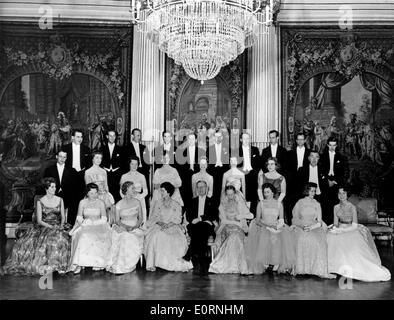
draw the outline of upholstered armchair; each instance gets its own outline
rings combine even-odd
[[[365,225],[370,231],[375,240],[385,240],[390,241],[390,244],[393,245],[394,237],[394,233],[391,221],[393,220],[386,213],[382,212],[378,212],[377,203],[377,199],[373,198],[362,198],[355,196],[349,197],[349,201],[355,205],[357,209],[358,219],[358,223]]]

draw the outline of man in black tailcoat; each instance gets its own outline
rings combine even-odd
[[[223,134],[221,130],[217,130],[214,136],[215,142],[213,145],[209,147],[208,154],[208,168],[207,172],[213,177],[213,189],[212,200],[214,207],[218,208],[220,201],[221,192],[223,175],[229,168],[229,162],[230,152],[228,144],[224,141],[229,141],[227,140],[223,141]]]
[[[325,198],[325,205],[323,209],[323,219],[325,218],[326,223],[329,224],[333,223],[333,209],[335,205],[339,202],[338,197],[338,186],[343,185],[346,181],[348,177],[348,171],[347,160],[340,152],[336,151],[338,144],[338,140],[334,137],[330,137],[327,141],[327,148],[323,152],[321,156],[321,162],[322,166],[323,174],[327,176],[328,181],[327,194]]]
[[[72,132],[71,143],[63,146],[62,151],[66,152],[67,158],[65,162],[65,166],[73,171],[74,180],[73,183],[73,195],[70,202],[68,213],[68,223],[74,224],[77,213],[79,202],[84,196],[85,185],[84,176],[85,172],[92,164],[90,148],[82,144],[83,139],[83,135],[82,131],[78,129],[74,129]]]
[[[120,179],[123,173],[127,172],[127,157],[125,153],[124,148],[116,144],[117,135],[116,131],[111,129],[107,133],[106,135],[108,143],[99,148],[103,155],[101,166],[107,171],[107,178],[109,191],[117,203],[121,198],[119,192],[119,185]]]
[[[56,163],[46,168],[44,172],[44,178],[51,177],[55,179],[56,183],[56,192],[55,194],[63,199],[65,211],[66,211],[67,219],[70,224],[73,224],[74,222],[68,215],[68,210],[73,199],[74,194],[74,182],[73,184],[74,176],[74,171],[70,168],[65,165],[67,157],[67,153],[65,151],[59,150],[56,155]]]
[[[267,172],[266,163],[270,157],[275,157],[280,165],[278,172],[286,177],[286,162],[287,150],[283,147],[279,145],[279,132],[276,130],[271,130],[269,133],[269,138],[270,142],[268,147],[264,148],[261,155],[261,167],[263,172]]]
[[[256,215],[256,211],[258,200],[257,187],[258,189],[258,174],[261,168],[261,162],[259,149],[256,147],[251,145],[251,138],[250,134],[245,132],[241,136],[241,145],[238,151],[238,168],[245,174],[246,194],[246,201],[250,203],[250,212]]]
[[[290,224],[292,216],[291,213],[294,206],[297,201],[299,196],[298,191],[299,184],[297,182],[298,172],[300,169],[309,165],[309,161],[308,159],[310,150],[305,147],[305,134],[301,132],[296,135],[296,147],[293,149],[287,152],[286,170],[287,174],[287,186],[285,204],[285,208],[286,222]]]
[[[202,156],[206,156],[206,152],[202,149],[197,147],[196,142],[196,137],[195,133],[189,133],[187,137],[187,141],[181,146],[177,148],[175,162],[176,160],[178,172],[182,180],[182,186],[180,187],[180,191],[184,204],[184,208],[188,207],[189,203],[193,197],[192,190],[192,175],[199,171],[199,161]]]

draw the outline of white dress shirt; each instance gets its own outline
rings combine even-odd
[[[221,148],[222,144],[220,142],[219,144],[215,143],[216,158],[216,162],[215,167],[221,167],[223,166],[221,158]]]
[[[206,197],[205,195],[203,196],[199,196],[198,213],[198,218],[200,218],[203,214],[204,216],[205,201]]]
[[[303,166],[303,161],[305,152],[305,148],[304,146],[300,147],[297,146],[296,150],[297,154],[297,169],[298,169]]]
[[[112,158],[113,151],[115,146],[115,143],[108,143],[108,146],[110,154],[110,158]]]
[[[320,195],[321,193],[321,191],[319,186],[318,171],[318,166],[315,166],[309,165],[309,182],[312,182],[317,184],[316,195]]]
[[[329,175],[335,175],[334,170],[334,163],[335,151],[333,152],[329,151],[329,153],[328,151],[329,155],[330,167],[328,176]]]
[[[80,145],[78,144],[72,143],[72,162],[72,166],[77,172],[81,171],[80,156]]]
[[[108,143],[108,146],[110,154],[110,158],[112,159],[113,151],[114,151],[115,143]],[[112,163],[110,163],[110,168],[108,169],[113,170]]]
[[[272,157],[276,157],[277,152],[278,144],[272,145],[272,144],[270,145],[271,151],[271,155]]]
[[[190,164],[190,169],[194,170],[195,153],[195,147],[193,146],[194,147],[189,146],[188,149]]]
[[[64,165],[60,165],[58,162],[57,164],[57,168],[59,176],[59,183],[61,183],[64,170],[65,165],[63,164]]]
[[[166,150],[164,151],[170,152],[171,147],[171,143],[167,143],[169,144],[163,144],[163,151]]]
[[[142,167],[142,161],[140,153],[139,143],[134,142],[136,141],[131,141],[135,151],[136,155],[139,158],[140,162],[139,160],[140,164],[139,167]]]
[[[251,171],[253,169],[251,165],[250,152],[250,147],[248,146],[242,146],[243,154],[243,161],[244,165],[243,167],[243,171]]]

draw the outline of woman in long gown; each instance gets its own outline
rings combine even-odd
[[[140,163],[140,159],[135,156],[131,156],[129,162],[130,171],[122,175],[120,181],[120,188],[125,181],[130,181],[134,183],[135,193],[134,197],[138,199],[141,203],[142,210],[143,216],[143,222],[145,223],[147,219],[147,212],[145,198],[148,194],[147,183],[145,176],[137,171]],[[120,190],[120,194],[123,199],[123,195],[124,196]]]
[[[155,203],[148,220],[146,224],[147,230],[144,246],[144,253],[146,261],[146,269],[149,271],[155,271],[157,267],[170,271],[177,271],[186,272],[193,268],[192,263],[181,258],[186,254],[188,247],[184,229],[181,224],[182,220],[182,216],[181,207],[179,203],[171,198],[175,190],[174,186],[170,182],[165,182],[160,185],[161,199]]]
[[[266,167],[268,172],[264,173],[261,169],[258,175],[258,188],[257,192],[260,200],[264,199],[262,191],[262,186],[264,183],[268,183],[272,184],[275,188],[277,192],[275,193],[274,198],[281,202],[282,202],[286,195],[286,178],[277,172],[279,164],[275,157],[271,157],[267,159]]]
[[[378,252],[371,234],[367,227],[357,223],[357,211],[355,206],[348,201],[349,190],[345,187],[339,187],[338,196],[340,203],[334,207],[334,224],[327,234],[328,250],[328,272],[338,274],[346,277],[364,281],[389,281],[391,277],[390,271],[382,265]]]
[[[293,230],[293,234],[295,249],[295,266],[293,270],[293,275],[302,274],[307,274],[316,275],[323,278],[336,278],[328,273],[327,252],[326,226],[322,220],[321,206],[314,198],[316,192],[317,184],[309,182],[306,186],[304,192],[305,197],[297,202],[293,209],[293,216],[291,230]]]
[[[160,200],[161,198],[160,185],[165,182],[170,182],[175,188],[174,194],[172,195],[172,199],[178,202],[182,207],[184,204],[180,194],[179,189],[182,185],[182,181],[177,170],[170,165],[170,157],[167,151],[164,151],[163,159],[162,160],[163,166],[155,171],[153,178],[153,185],[154,189],[152,197],[152,203],[151,208],[153,208],[154,203]]]
[[[133,182],[127,181],[122,186],[122,192],[124,196],[115,206],[115,221],[111,231],[111,238],[112,242],[109,261],[106,270],[115,274],[123,274],[134,271],[142,254],[143,248],[144,233],[140,228],[143,221],[141,204],[139,200],[134,197],[135,190]]]
[[[240,170],[237,167],[238,162],[236,157],[231,157],[230,160],[230,169],[224,173],[222,181],[222,197],[223,199],[225,192],[225,188],[229,185],[233,185],[237,193],[238,194],[243,198],[241,199],[245,199],[246,193],[245,174]]]
[[[292,241],[291,234],[288,226],[284,224],[283,211],[283,205],[277,200],[273,198],[276,191],[272,184],[266,183],[262,187],[264,196],[264,200],[259,202],[256,213],[256,218],[251,221],[248,235],[245,240],[245,248],[249,274],[263,274],[269,267],[269,270],[281,272],[291,272],[295,258]]]
[[[11,254],[3,268],[5,273],[27,275],[41,275],[51,272],[58,272],[60,275],[66,272],[70,255],[71,241],[66,229],[63,200],[59,197],[55,196],[56,188],[56,182],[54,178],[45,178],[44,183],[46,194],[37,203],[37,220],[33,227],[28,230],[23,236],[16,241]]]
[[[106,211],[104,202],[98,198],[98,186],[92,182],[86,185],[86,198],[81,200],[79,204],[76,222],[73,228],[70,232],[72,236],[72,249],[69,270],[76,274],[80,272],[82,267],[93,267],[94,271],[102,270],[107,267],[111,245],[111,230],[107,221]]]
[[[206,157],[201,157],[199,163],[200,171],[192,175],[192,189],[193,197],[197,197],[198,195],[196,186],[198,181],[202,180],[206,182],[207,186],[207,195],[210,199],[211,198],[213,193],[213,177],[209,174],[207,172],[208,162]]]
[[[92,167],[91,167],[85,171],[85,184],[91,183],[95,183],[99,187],[98,198],[104,202],[106,207],[107,217],[109,222],[112,223],[113,219],[113,207],[115,202],[112,194],[108,190],[107,172],[102,168],[100,166],[102,161],[103,155],[101,152],[95,151],[92,155]]]
[[[252,219],[253,216],[244,204],[244,201],[233,185],[229,185],[225,187],[225,192],[219,207],[219,214],[220,224],[216,234],[216,238],[213,247],[213,259],[209,268],[209,272],[216,273],[234,273],[247,274],[248,272],[244,246],[245,233],[249,230],[245,219]]]

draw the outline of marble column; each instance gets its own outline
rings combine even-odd
[[[142,140],[147,144],[160,141],[160,137],[161,133],[164,128],[164,109],[165,65],[165,54],[161,52],[155,44],[150,41],[145,33],[140,32],[134,27],[133,54],[132,58],[131,85],[131,104],[130,108],[131,122],[131,126],[130,131],[134,128],[140,128],[142,132]]]
[[[279,30],[274,27],[270,27],[268,34],[259,34],[258,38],[254,45],[248,49],[247,101],[246,127],[251,130],[252,140],[260,149],[265,146],[268,141],[268,132],[273,129],[280,130],[280,110],[279,87],[280,74],[279,63]],[[264,26],[260,26],[261,30]]]

